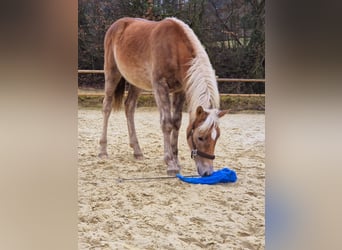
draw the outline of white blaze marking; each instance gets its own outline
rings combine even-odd
[[[217,135],[217,132],[215,128],[213,128],[212,131],[211,136],[213,140],[215,140]]]

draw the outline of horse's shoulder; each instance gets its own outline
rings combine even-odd
[[[177,22],[176,22],[171,18],[166,18],[158,22],[158,26],[160,27],[167,28],[181,28]]]
[[[180,37],[185,34],[182,28],[178,23],[174,21],[170,18],[167,18],[160,21],[156,22],[154,27],[153,30],[154,35],[160,38],[161,38],[165,39],[166,37],[169,39],[172,37]]]

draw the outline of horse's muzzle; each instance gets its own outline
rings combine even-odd
[[[208,166],[210,167],[197,167],[198,174],[203,177],[206,176],[210,176],[213,172],[213,166]]]

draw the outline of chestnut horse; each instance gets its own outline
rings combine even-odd
[[[125,101],[125,107],[129,136],[129,142],[133,150],[135,159],[143,159],[143,154],[140,148],[136,134],[134,120],[134,114],[138,97],[142,89],[147,90],[152,90],[160,113],[160,120],[164,143],[164,160],[167,166],[168,175],[174,175],[180,171],[180,166],[178,158],[178,136],[181,123],[183,103],[187,101],[190,120],[187,130],[187,139],[191,152],[191,157],[195,160],[198,172],[201,176],[210,175],[213,171],[214,150],[216,142],[220,134],[218,119],[228,112],[219,110],[219,94],[215,75],[207,54],[193,31],[183,22],[175,18],[167,18],[158,22],[135,18],[122,18],[113,23],[106,33],[104,43],[105,96],[103,102],[103,130],[100,142],[100,157],[108,157],[107,150],[107,129],[108,121],[112,108],[116,110],[120,108],[125,88],[125,82],[129,82],[128,95]]]

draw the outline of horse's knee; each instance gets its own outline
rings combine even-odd
[[[181,125],[181,120],[174,120],[172,126],[173,124],[173,130],[177,130],[178,131],[180,129]]]
[[[161,127],[163,132],[167,133],[171,133],[171,132],[173,128],[173,126],[171,122],[169,121],[171,120],[162,120],[161,123]]]
[[[175,113],[173,116],[172,121],[173,129],[175,130],[179,130],[181,125],[182,115],[181,113],[177,114],[179,113]]]

